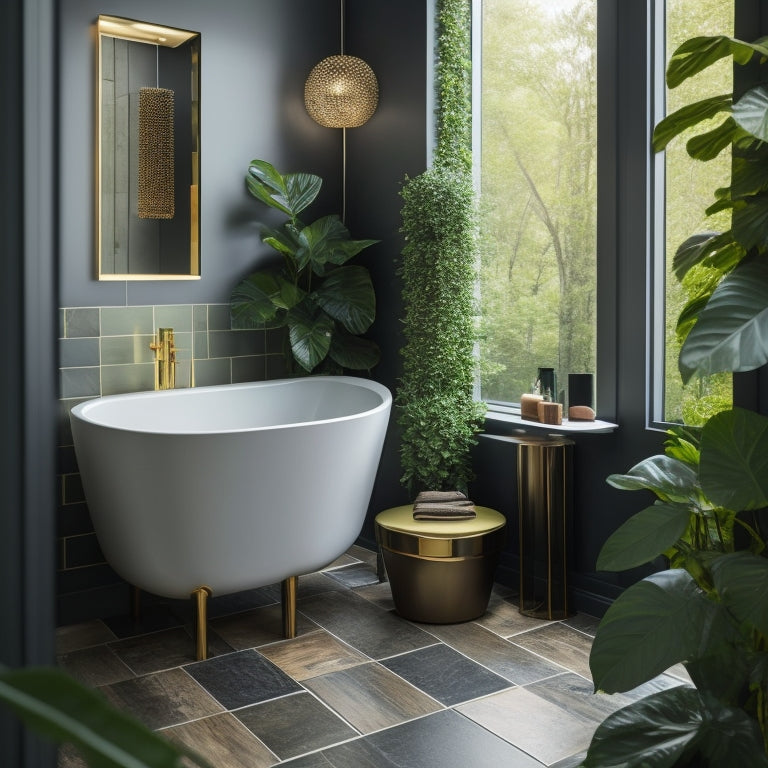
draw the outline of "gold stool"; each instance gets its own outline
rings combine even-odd
[[[412,504],[384,510],[377,515],[375,521],[376,538],[381,550],[397,613],[404,618],[417,622],[438,624],[463,622],[477,618],[486,612],[493,583],[495,568],[505,540],[506,518],[495,510],[485,507],[476,507],[476,517],[468,520],[414,520]]]

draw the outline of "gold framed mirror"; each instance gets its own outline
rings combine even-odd
[[[125,280],[200,279],[200,232],[199,213],[200,191],[200,33],[111,16],[100,15],[97,20],[96,225],[97,280]]]

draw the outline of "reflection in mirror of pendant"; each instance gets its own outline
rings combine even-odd
[[[98,16],[97,149],[96,240],[98,280],[127,280],[200,279],[199,239],[200,87],[200,33],[110,16]]]
[[[142,87],[139,92],[138,169],[138,214],[139,218],[158,219],[173,219],[175,207],[174,158],[174,93],[171,89]]]

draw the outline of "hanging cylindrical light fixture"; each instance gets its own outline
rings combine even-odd
[[[174,217],[175,210],[174,157],[174,92],[168,89],[144,87],[139,90],[138,131],[138,214],[139,218],[160,219],[170,219]]]

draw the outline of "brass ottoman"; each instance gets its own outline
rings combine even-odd
[[[402,617],[416,622],[440,624],[465,622],[485,614],[492,589],[495,569],[505,540],[506,518],[495,510],[485,507],[476,507],[476,517],[468,520],[414,520],[412,504],[384,510],[375,517],[375,529],[391,589],[396,611]]]

